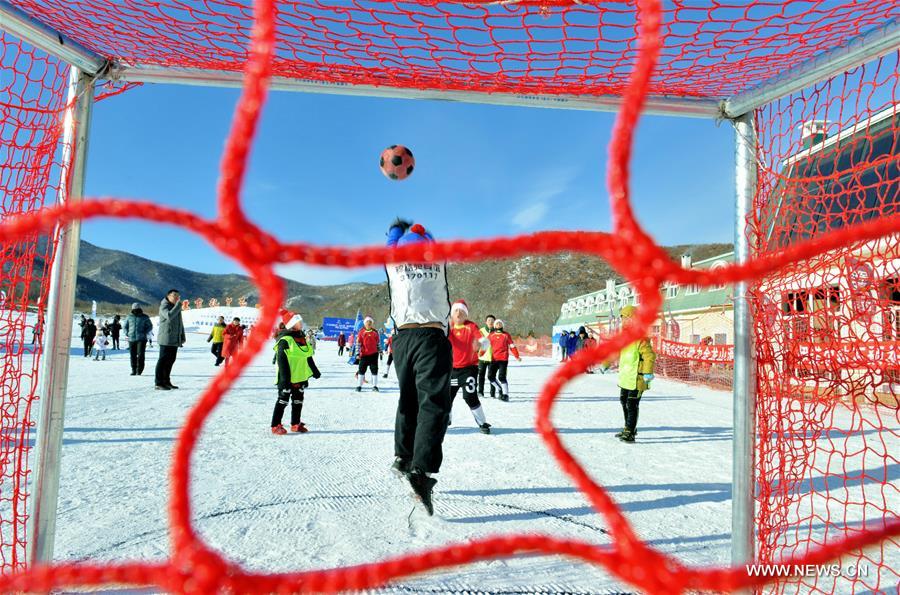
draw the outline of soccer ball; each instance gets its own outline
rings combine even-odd
[[[411,151],[407,148],[401,145],[391,145],[382,152],[380,160],[380,167],[385,176],[392,180],[402,180],[408,177],[414,170],[415,160]]]

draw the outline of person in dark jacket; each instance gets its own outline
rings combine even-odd
[[[560,335],[558,340],[558,344],[560,348],[561,357],[561,361],[566,361],[568,358],[568,334],[566,331],[562,331]]]
[[[184,345],[186,338],[182,318],[182,305],[179,290],[171,289],[160,303],[159,318],[159,327],[157,341],[160,349],[160,353],[155,372],[155,386],[157,390],[169,390],[179,388],[172,384],[170,376],[172,368],[176,359],[178,348]]]
[[[575,331],[569,331],[567,339],[567,357],[571,357],[577,352],[578,348],[578,339],[576,335]]]
[[[277,378],[278,396],[271,422],[271,433],[282,436],[288,432],[282,425],[284,411],[289,401],[291,405],[291,432],[300,433],[309,432],[306,426],[301,420],[301,415],[305,392],[310,378],[319,379],[321,375],[313,359],[314,349],[307,342],[303,327],[302,316],[290,312],[283,312],[282,317],[285,328],[276,335],[275,354],[277,365]]]
[[[145,314],[138,303],[133,303],[131,312],[126,319],[123,328],[126,338],[129,342],[130,359],[132,371],[131,375],[141,375],[145,366],[145,354],[147,343],[148,335],[152,330],[153,326],[149,316]]]
[[[93,319],[87,319],[81,333],[81,337],[83,341],[84,353],[84,357],[90,357],[92,353],[94,339],[97,333],[97,328]]]
[[[347,342],[346,335],[341,331],[337,339],[338,351],[338,357],[342,356]]]
[[[120,349],[120,332],[122,329],[121,318],[117,313],[114,317],[112,322],[109,327],[110,332],[112,340],[112,349],[116,350]]]

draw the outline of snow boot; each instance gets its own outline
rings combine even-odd
[[[373,386],[372,390],[374,391],[372,392],[380,392],[379,387],[377,386]]]
[[[171,390],[168,386],[164,385],[156,385],[155,388],[157,390]]]
[[[274,426],[271,429],[272,434],[279,435],[283,435],[287,434],[287,432],[285,428],[284,428],[282,424],[278,424],[280,425]]]
[[[298,433],[306,433],[309,431],[305,424],[301,422],[302,423],[291,425],[291,432]]]
[[[355,389],[356,392],[362,392],[362,388],[361,386],[357,386]]]
[[[490,423],[485,423],[480,426],[480,431],[484,434],[489,434],[491,433],[490,428],[492,427]]]
[[[635,443],[635,434],[627,429],[623,431],[622,435],[619,439],[623,442],[630,443]]]
[[[623,428],[622,430],[614,435],[615,437],[620,438],[626,434],[626,432],[628,432],[627,428]],[[637,429],[630,433],[634,437],[636,437],[638,432],[637,433]]]
[[[388,375],[387,373],[386,373],[382,375],[382,378],[387,379]]]
[[[501,394],[499,397],[500,400],[504,402],[508,402],[509,400],[509,395]]]
[[[399,477],[401,477],[409,473],[410,469],[410,462],[399,457],[397,457],[391,467],[392,472]]]
[[[437,481],[427,475],[418,468],[413,468],[407,476],[407,477],[415,495],[422,503],[428,515],[432,517],[434,512],[432,498],[432,490]]]

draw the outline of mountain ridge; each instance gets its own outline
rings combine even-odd
[[[566,299],[603,288],[607,278],[622,279],[608,264],[596,257],[573,253],[550,254],[447,265],[451,299],[466,298],[474,320],[479,320],[489,312],[503,318],[513,333],[548,333]],[[103,248],[82,240],[76,291],[76,306],[88,310],[91,300],[97,300],[103,311],[125,313],[134,301],[155,308],[168,289],[177,287],[185,299],[202,298],[205,302],[214,297],[224,304],[224,298],[231,297],[235,306],[241,296],[254,306],[260,294],[248,277],[238,274],[209,274],[155,261],[123,251]],[[319,325],[323,316],[353,317],[358,309],[378,320],[385,320],[390,309],[386,283],[352,283],[318,286],[285,279],[286,307],[299,312],[311,325]],[[667,247],[667,252],[675,258],[689,250],[696,261],[731,251],[731,244],[698,244]]]

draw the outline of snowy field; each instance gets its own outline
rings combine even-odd
[[[353,368],[337,357],[334,343],[321,343],[317,360],[324,376],[308,390],[302,418],[312,431],[306,435],[271,436],[268,425],[276,395],[270,351],[258,358],[212,416],[194,458],[193,497],[197,526],[211,544],[254,570],[296,570],[355,564],[485,535],[532,531],[608,544],[603,522],[558,468],[533,429],[535,399],[541,385],[557,365],[547,358],[510,363],[511,402],[487,399],[484,406],[495,433],[481,435],[461,398],[457,399],[435,495],[436,516],[431,520],[415,509],[406,484],[387,472],[393,458],[393,422],[397,396],[396,379],[380,380],[382,393],[354,393]],[[131,378],[127,352],[118,352],[100,363],[74,355],[71,361],[56,546],[57,559],[158,560],[167,556],[168,540],[165,509],[171,449],[183,417],[216,370],[202,336],[191,335],[171,374],[180,390],[165,392],[152,389],[156,349],[150,351],[145,376]],[[731,479],[731,394],[657,379],[642,401],[638,443],[625,445],[612,436],[623,424],[614,374],[582,377],[565,389],[554,416],[565,442],[612,494],[644,540],[690,564],[726,564],[729,558]],[[473,565],[459,570],[403,580],[383,591],[392,593],[604,593],[629,591],[598,569],[559,557],[521,557]]]
[[[356,564],[410,551],[491,534],[539,532],[609,544],[602,521],[557,467],[533,429],[534,402],[541,383],[556,366],[551,360],[531,359],[510,366],[512,400],[508,403],[488,399],[484,406],[495,433],[481,435],[463,401],[458,398],[445,444],[445,458],[435,491],[436,518],[429,519],[416,510],[406,485],[387,471],[393,459],[393,419],[398,395],[394,378],[382,382],[382,393],[353,393],[353,369],[336,356],[334,344],[320,343],[319,364],[324,376],[307,393],[303,418],[311,431],[305,435],[272,436],[268,428],[275,394],[270,354],[262,354],[214,414],[196,452],[193,494],[197,523],[206,540],[252,569],[286,570]],[[126,351],[102,361],[72,357],[55,554],[58,559],[149,560],[165,558],[168,546],[165,509],[170,451],[186,412],[216,369],[201,337],[194,335],[180,352],[171,377],[181,390],[166,392],[153,390],[153,357],[142,377],[131,377]],[[623,507],[640,535],[654,545],[694,563],[726,563],[730,531],[731,395],[658,380],[642,402],[639,442],[628,446],[612,436],[623,424],[614,375],[592,375],[567,386],[554,418],[565,440]],[[530,592],[603,593],[623,589],[600,570],[562,558],[523,557],[477,564],[457,571],[402,581],[388,592]]]

